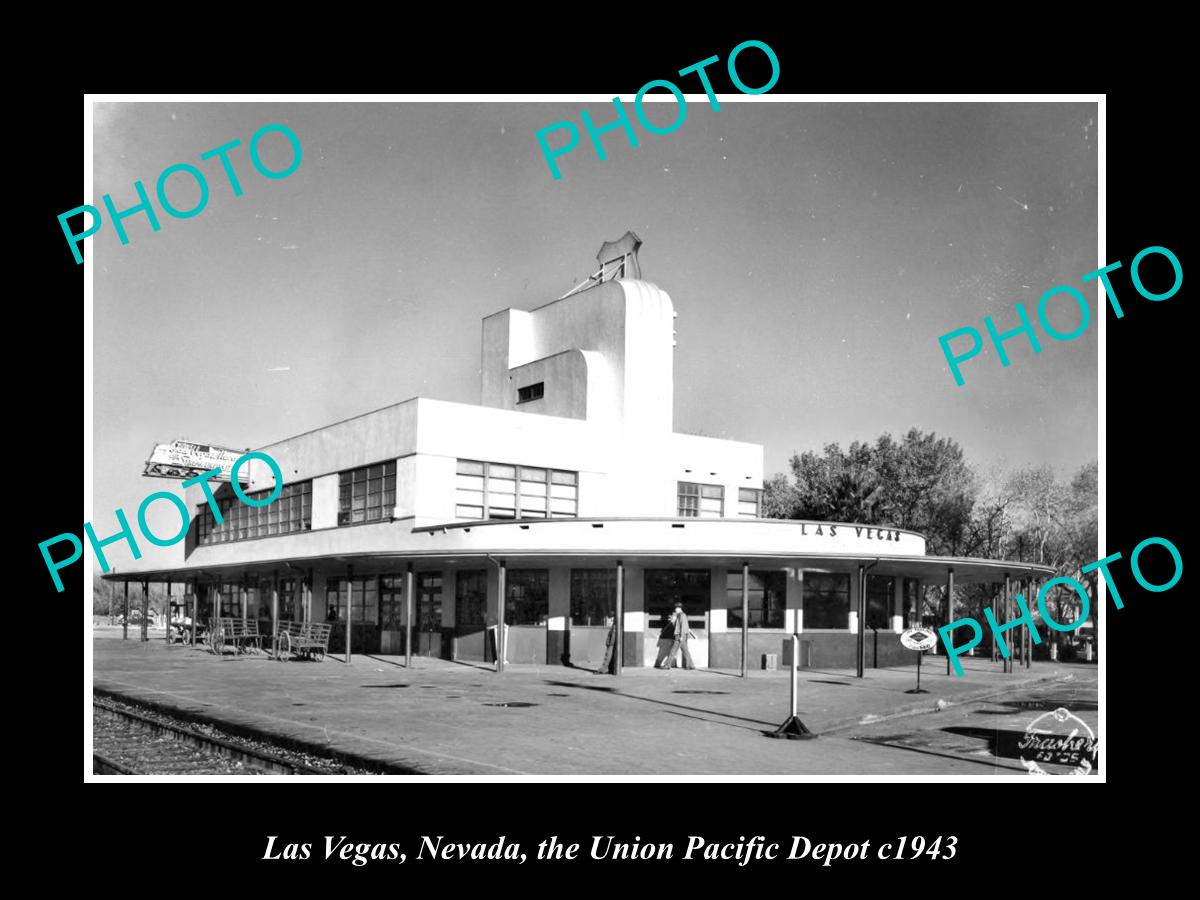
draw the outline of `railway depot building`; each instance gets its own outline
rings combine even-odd
[[[493,661],[503,621],[506,662],[596,666],[604,655],[609,620],[621,610],[623,665],[652,665],[658,632],[676,601],[682,602],[696,636],[690,645],[697,667],[736,668],[742,663],[743,637],[749,659],[784,652],[798,632],[801,666],[853,666],[864,634],[867,666],[912,662],[897,635],[914,617],[922,584],[1041,576],[1030,564],[927,557],[923,535],[896,528],[762,518],[763,448],[756,444],[677,433],[673,429],[674,308],[668,293],[640,277],[637,236],[630,234],[601,248],[599,272],[566,296],[531,310],[505,309],[483,319],[480,405],[414,398],[259,448],[275,460],[284,474],[283,494],[263,508],[237,501],[228,482],[215,491],[224,522],[217,523],[199,487],[188,488],[187,503],[195,513],[177,565],[128,570],[106,577],[125,582],[165,581],[184,586],[183,607],[202,623],[214,615],[257,618],[264,634],[286,621],[333,621],[332,651],[417,654],[467,661]],[[254,459],[248,464],[251,497],[266,497],[275,485],[265,461]]]

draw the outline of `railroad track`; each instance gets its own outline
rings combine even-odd
[[[151,774],[292,775],[325,775],[334,770],[315,768],[249,743],[240,743],[202,732],[185,724],[169,721],[158,715],[152,716],[93,696],[93,773],[125,775]]]

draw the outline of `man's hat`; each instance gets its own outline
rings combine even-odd
[[[678,600],[677,599],[674,603],[674,607],[677,608],[682,608],[682,602]]]

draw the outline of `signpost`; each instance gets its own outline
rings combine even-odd
[[[243,451],[177,440],[169,444],[157,444],[146,463],[143,475],[187,480],[214,468],[220,468],[221,472],[211,480],[229,482],[233,464],[243,455]],[[248,477],[242,477],[242,481],[248,481]]]
[[[912,694],[928,693],[929,692],[920,688],[921,662],[925,651],[934,648],[937,641],[936,632],[922,628],[911,628],[904,631],[900,636],[900,640],[903,646],[918,653],[917,672],[917,683],[915,688],[905,692]]]
[[[783,724],[774,731],[766,733],[769,737],[779,739],[792,739],[805,740],[814,739],[819,736],[810,730],[799,718],[797,714],[797,681],[798,659],[800,647],[799,635],[794,633],[790,636],[792,640],[791,655],[791,687],[790,714]]]

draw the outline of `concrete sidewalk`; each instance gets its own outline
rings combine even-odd
[[[789,672],[753,672],[743,680],[735,672],[629,669],[619,678],[561,666],[510,665],[502,676],[492,666],[419,658],[406,670],[402,657],[354,656],[349,666],[334,656],[323,662],[279,662],[257,654],[217,657],[203,649],[121,638],[98,629],[93,643],[95,689],[359,760],[382,764],[415,774],[594,774],[657,775],[665,771],[720,775],[800,775],[822,752],[815,742],[772,741],[762,737],[788,717]],[[1079,665],[1040,663],[1005,676],[999,665],[979,659],[964,659],[965,678],[946,677],[944,657],[927,657],[922,673],[923,695],[904,693],[915,685],[915,667],[868,669],[862,680],[845,670],[799,670],[799,717],[817,734],[901,716],[933,711],[940,700],[951,706],[1079,672]]]

